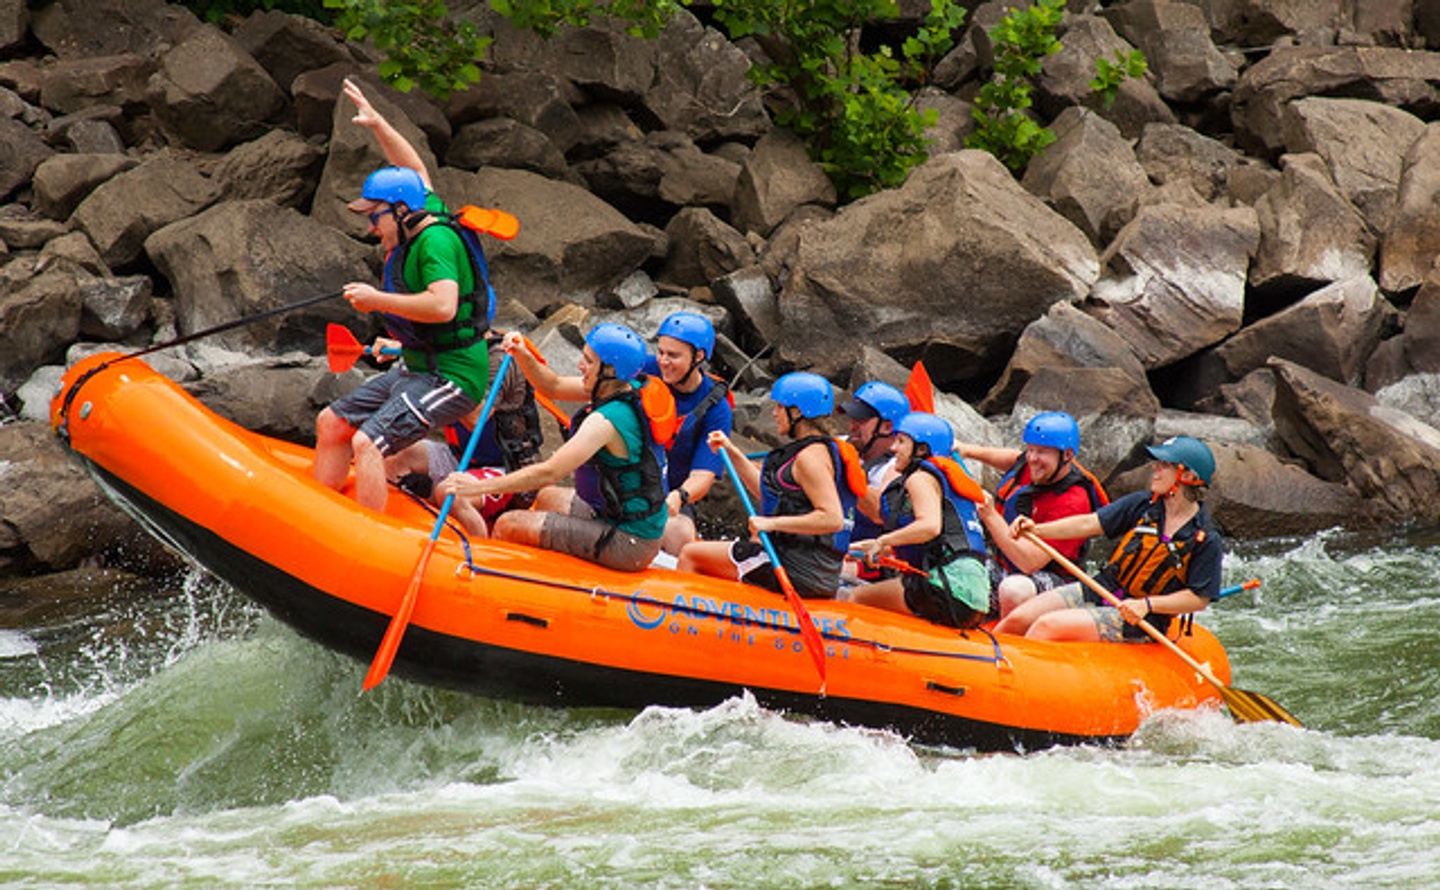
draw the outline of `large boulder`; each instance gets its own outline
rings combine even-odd
[[[1010,411],[1018,395],[1034,375],[1046,368],[1077,368],[1114,367],[1126,372],[1140,382],[1146,379],[1145,369],[1129,345],[1112,330],[1070,303],[1062,302],[1055,304],[1041,317],[1025,328],[1004,372],[979,405],[980,411],[990,414]]]
[[[1284,359],[1272,359],[1268,365],[1276,372],[1276,429],[1291,451],[1305,459],[1315,474],[1326,480],[1346,483],[1359,495],[1387,511],[1390,523],[1433,523],[1440,519],[1440,431],[1401,411],[1380,404],[1371,394],[1343,385]]]
[[[1082,230],[1097,247],[1103,247],[1133,217],[1138,201],[1150,188],[1150,182],[1127,141],[1113,124],[1096,113],[1079,107],[1071,107],[1062,112],[1052,126],[1057,139],[1029,162],[1021,184]]]
[[[48,157],[37,166],[34,173],[35,208],[53,219],[62,220],[67,218],[79,204],[95,187],[122,172],[134,168],[138,162],[128,156],[110,153],[94,154],[59,154]]]
[[[704,286],[729,273],[754,264],[756,255],[750,245],[740,233],[703,208],[688,208],[675,215],[666,229],[669,249],[663,274],[664,281],[682,286]]]
[[[267,72],[227,34],[208,26],[193,31],[181,44],[162,56],[160,68],[149,81],[147,95],[155,115],[165,130],[186,145],[202,151],[217,151],[262,134],[286,104],[286,97]]]
[[[1380,284],[1386,291],[1397,292],[1418,286],[1425,280],[1440,249],[1440,191],[1440,124],[1431,123],[1412,145],[1405,156],[1395,208],[1380,248]]]
[[[62,59],[91,57],[129,52],[145,55],[180,42],[201,24],[194,14],[183,6],[159,0],[57,0],[37,5],[32,20],[32,33],[46,48]]]
[[[563,298],[593,305],[596,292],[621,281],[648,259],[653,246],[652,237],[602,200],[577,186],[548,179],[527,171],[486,168],[475,174],[451,171],[472,183],[462,193],[477,196],[479,203],[509,211],[520,219],[520,232],[512,241],[496,243],[489,257],[493,283],[499,295],[515,298],[534,311]]]
[[[350,54],[338,40],[336,32],[312,19],[275,10],[256,10],[235,29],[233,36],[237,44],[263,67],[277,86],[288,94],[295,78],[304,72],[334,64],[351,61]]]
[[[687,10],[681,10],[672,16],[659,37],[655,79],[641,99],[642,108],[659,121],[664,129],[680,130],[698,142],[706,143],[731,139],[750,141],[769,131],[770,123],[757,88],[747,77],[751,63],[744,53],[715,29],[704,25]]]
[[[1420,287],[1404,316],[1402,333],[1382,343],[1370,357],[1365,374],[1365,390],[1374,392],[1412,374],[1440,373],[1440,279],[1430,278]]]
[[[685,135],[671,131],[661,131],[618,142],[597,157],[576,162],[575,168],[596,195],[636,219],[654,220],[657,225],[665,223],[680,208],[699,205],[711,208],[728,215],[741,169],[738,163],[702,151]]]
[[[31,180],[36,169],[55,153],[32,128],[17,120],[0,117],[0,202],[14,191]]]
[[[279,205],[300,209],[309,205],[314,193],[316,178],[324,163],[325,153],[320,147],[290,132],[278,129],[234,148],[216,164],[212,175],[227,200],[265,199]]]
[[[161,153],[151,157],[135,168],[121,173],[94,189],[74,211],[74,220],[89,237],[111,268],[127,265],[139,257],[146,238],[162,227],[195,214],[215,200],[219,190],[190,164],[169,153]]]
[[[180,333],[190,333],[332,291],[337,298],[217,335],[213,341],[241,349],[300,349],[314,353],[323,350],[325,322],[354,321],[355,314],[337,293],[346,282],[371,279],[365,247],[289,208],[280,208],[267,201],[224,202],[198,215],[162,228],[145,241],[145,251],[172,286]]]
[[[119,53],[115,55],[62,59],[44,69],[40,98],[44,107],[58,113],[71,114],[98,106],[137,108],[145,103],[147,82],[155,70],[156,62],[134,53]]]
[[[0,390],[13,390],[38,366],[58,361],[79,332],[82,303],[80,284],[83,274],[60,268],[33,275],[17,261],[0,268],[0,291],[6,295],[0,301],[0,338],[6,345],[0,352]]]
[[[496,117],[467,124],[456,131],[445,156],[448,165],[474,171],[486,166],[503,167],[528,170],[550,178],[559,179],[573,178],[564,156],[544,133],[510,118]]]
[[[1232,45],[1258,47],[1270,45],[1283,37],[1316,39],[1321,35],[1333,35],[1340,28],[1350,23],[1348,0],[1305,0],[1301,2],[1274,2],[1270,0],[1189,0],[1204,12],[1206,20],[1216,41]]]
[[[1113,103],[1107,107],[1090,85],[1095,76],[1096,59],[1113,62],[1117,54],[1126,54],[1135,48],[1119,36],[1105,19],[1088,15],[1070,15],[1065,18],[1061,51],[1044,59],[1041,75],[1036,82],[1036,108],[1047,118],[1054,118],[1069,106],[1080,105],[1088,107],[1116,125],[1127,139],[1137,138],[1149,123],[1175,123],[1175,116],[1153,86],[1153,73],[1141,78],[1128,78],[1120,84]]]
[[[0,502],[0,573],[7,574],[40,570],[57,571],[73,568],[99,553],[112,561],[134,565],[158,561],[158,545],[138,524],[109,502],[78,462],[73,460],[44,422],[28,421],[0,425],[0,482],[7,492]]]
[[[1367,275],[1325,286],[1290,307],[1248,326],[1198,359],[1190,376],[1190,385],[1200,392],[1213,391],[1222,384],[1231,383],[1266,365],[1271,357],[1286,359],[1348,386],[1360,386],[1367,360],[1394,321],[1395,311]]]
[[[775,130],[763,137],[741,167],[735,186],[734,223],[743,232],[753,231],[767,237],[797,207],[810,204],[833,208],[836,198],[834,186],[821,168],[810,159],[803,143],[789,131]]]
[[[8,55],[23,43],[29,27],[29,17],[27,5],[23,0],[3,0],[0,4],[0,55]]]
[[[1169,101],[1196,102],[1234,85],[1237,75],[1236,69],[1212,41],[1202,13],[1196,6],[1177,0],[1131,0],[1103,9],[1101,13],[1120,35],[1144,52],[1150,67],[1156,74],[1158,92]]]
[[[1095,286],[1089,311],[1131,344],[1147,369],[1159,368],[1185,358],[1238,330],[1243,317],[1246,271],[1259,242],[1259,226],[1254,209],[1244,206],[1229,209],[1163,204],[1144,207],[1119,234],[1102,258],[1107,276]]]
[[[1225,193],[1231,170],[1241,163],[1242,156],[1226,145],[1179,124],[1152,123],[1145,126],[1135,150],[1135,156],[1151,180],[1160,185],[1178,182],[1188,183],[1199,196],[1209,201]]]
[[[1396,202],[1404,160],[1412,145],[1425,132],[1425,124],[1411,113],[1376,102],[1350,99],[1306,98],[1291,103],[1283,117],[1286,150],[1293,152],[1315,152],[1325,160],[1339,189],[1362,214],[1376,232],[1386,232]]]
[[[1367,275],[1374,255],[1376,238],[1369,224],[1336,185],[1324,161],[1316,154],[1283,155],[1280,179],[1254,204],[1262,232],[1259,247],[1248,277],[1252,287],[1271,285],[1293,288]]]
[[[223,367],[187,384],[185,388],[217,413],[245,428],[267,435],[304,444],[313,444],[315,419],[320,410],[337,398],[355,389],[364,381],[365,375],[357,366],[340,375],[329,372],[325,358],[291,353]]]
[[[867,341],[905,360],[923,357],[938,383],[956,382],[997,370],[1023,329],[1056,302],[1080,300],[1089,290],[1100,273],[1094,250],[1083,232],[1020,187],[1004,166],[988,153],[970,150],[935,157],[914,171],[903,187],[878,193],[844,207],[833,219],[801,226],[780,306],[782,320],[781,359],[834,372],[849,361],[841,345]]]
[[[1231,111],[1237,143],[1248,150],[1272,154],[1286,147],[1285,110],[1293,100],[1309,96],[1340,96],[1392,105],[1422,116],[1431,116],[1440,104],[1440,53],[1376,47],[1299,46],[1279,48],[1245,71],[1234,89]]]

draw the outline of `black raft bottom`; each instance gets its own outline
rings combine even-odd
[[[710,707],[741,693],[747,687],[705,680],[634,671],[522,651],[443,634],[412,626],[405,634],[391,672],[417,682],[486,696],[554,706],[642,708],[649,705]],[[391,616],[362,608],[307,584],[239,548],[87,460],[88,467],[108,493],[160,538],[312,640],[369,664]],[[984,750],[1033,750],[1058,744],[1109,743],[1117,739],[1076,736],[1009,727],[888,703],[749,687],[756,699],[767,708],[810,715],[835,723],[891,729],[918,742]]]

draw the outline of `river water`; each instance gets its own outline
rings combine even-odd
[[[741,697],[706,712],[655,708],[640,712],[548,709],[468,697],[390,679],[372,694],[357,695],[364,667],[305,641],[228,589],[197,574],[168,589],[119,589],[79,615],[59,615],[23,631],[0,629],[0,886],[624,887],[999,886],[1012,887],[1420,887],[1440,884],[1440,535],[1415,534],[1377,539],[1331,534],[1242,545],[1226,559],[1226,582],[1259,576],[1262,588],[1227,600],[1203,618],[1228,646],[1237,686],[1270,694],[1309,726],[1237,725],[1218,713],[1159,713],[1125,745],[986,755],[911,745],[891,734],[788,719]]]

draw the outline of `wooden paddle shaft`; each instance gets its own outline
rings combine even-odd
[[[1088,574],[1056,550],[1032,531],[1026,530],[1023,534],[1079,581],[1084,584],[1112,605],[1118,608],[1122,602],[1116,595],[1107,590]],[[1227,685],[1216,678],[1210,670],[1192,657],[1167,637],[1154,628],[1148,621],[1141,619],[1138,623],[1139,627],[1153,639],[1166,647],[1182,659],[1213,685],[1223,688]]]

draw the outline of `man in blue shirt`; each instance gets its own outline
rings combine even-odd
[[[712,323],[700,313],[681,311],[669,315],[659,326],[655,357],[659,374],[674,395],[677,413],[683,422],[669,451],[666,478],[668,493],[666,500],[669,516],[662,542],[662,550],[676,556],[685,544],[697,539],[694,504],[706,496],[723,467],[720,457],[704,444],[710,432],[718,431],[728,435],[733,431],[733,417],[727,385],[706,374],[707,363],[714,350],[715,335]]]

